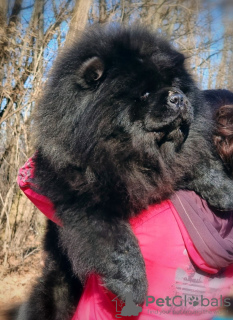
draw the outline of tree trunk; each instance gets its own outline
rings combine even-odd
[[[70,45],[70,44],[80,37],[87,23],[88,19],[88,15],[92,2],[92,0],[76,0],[72,18],[70,24],[69,30],[67,35],[66,38],[66,45]]]

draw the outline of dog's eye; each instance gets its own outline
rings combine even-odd
[[[140,98],[141,101],[146,101],[148,98],[150,94],[149,92],[146,92],[142,94]]]

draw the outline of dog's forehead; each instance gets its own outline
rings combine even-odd
[[[162,70],[174,68],[178,65],[182,65],[184,60],[184,56],[174,49],[166,39],[158,37],[155,33],[154,37],[149,33],[150,37],[145,37],[141,39],[135,35],[135,39],[133,36],[126,41],[126,38],[120,39],[114,39],[110,47],[110,51],[107,51],[107,60],[110,56],[113,61],[121,62],[121,64],[129,63],[132,65],[130,66],[137,65],[140,69],[140,65],[144,67],[152,68],[156,67],[158,69]]]
[[[156,43],[153,47],[151,42],[148,43],[148,46],[145,42],[143,45],[140,41],[135,41],[132,43],[119,43],[119,41],[116,41],[115,45],[110,47],[111,49],[107,55],[103,56],[103,60],[107,62],[106,67],[108,66],[108,62],[115,67],[122,69],[123,72],[131,70],[135,72],[140,72],[144,70],[145,74],[147,69],[150,73],[153,69],[154,71],[159,67],[160,60],[159,62],[159,56],[161,51]],[[158,57],[155,59],[154,57]]]
[[[101,56],[107,60],[108,57],[121,57],[126,59],[129,58],[138,58],[142,62],[146,59],[150,59],[153,55],[162,52],[169,44],[164,38],[160,37],[157,33],[153,33],[146,29],[132,28],[121,28],[118,30],[104,30],[100,29],[100,32],[91,30],[93,31],[84,35],[83,39],[77,43],[76,51],[77,55],[82,55],[86,56],[87,54],[91,56]]]
[[[59,74],[68,74],[72,73],[76,75],[78,71],[83,70],[82,66],[88,61],[93,61],[97,58],[101,61],[102,67],[102,73],[104,76],[108,74],[120,76],[126,74],[134,76],[151,78],[158,76],[158,78],[166,78],[167,76],[171,79],[178,65],[182,67],[183,55],[178,52],[170,45],[168,41],[163,38],[156,33],[152,33],[146,30],[135,30],[127,29],[121,30],[112,34],[109,32],[94,32],[92,29],[91,33],[84,34],[83,38],[77,42],[70,48],[64,51],[64,55],[59,56],[62,57],[57,60],[56,66]],[[96,68],[90,66],[89,73],[93,73]]]
[[[160,48],[160,45],[158,40],[154,39],[154,42],[145,40],[144,38],[141,42],[140,39],[133,39],[134,41],[125,42],[125,41],[120,42],[118,41],[115,42],[114,47],[115,51],[118,56],[131,58],[132,59],[136,59],[137,61],[142,63],[149,60],[153,60],[154,56],[159,54],[162,50],[162,48]]]

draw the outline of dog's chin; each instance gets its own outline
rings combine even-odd
[[[188,129],[185,129],[181,127],[179,127],[169,133],[166,138],[166,141],[173,141],[176,146],[177,147],[181,146],[185,141],[188,135]]]
[[[160,148],[164,143],[169,142],[173,143],[176,149],[180,148],[187,138],[189,133],[189,124],[185,122],[181,122],[181,123],[174,125],[169,126],[162,131],[154,131],[147,134],[153,135],[154,139],[155,139],[158,146]]]

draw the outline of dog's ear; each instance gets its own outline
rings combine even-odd
[[[174,66],[181,66],[183,65],[185,60],[185,56],[181,53],[176,51],[173,57],[173,60]]]
[[[85,88],[88,88],[96,84],[98,80],[100,80],[103,75],[104,71],[104,64],[102,60],[98,57],[93,57],[83,62],[83,63],[78,70],[76,76],[76,80],[78,84]]]
[[[152,57],[153,62],[155,63],[158,68],[158,69],[162,70],[171,69],[175,69],[175,68],[183,65],[185,60],[185,56],[181,53],[177,51],[170,48],[170,51],[157,54],[158,53],[153,54]]]

